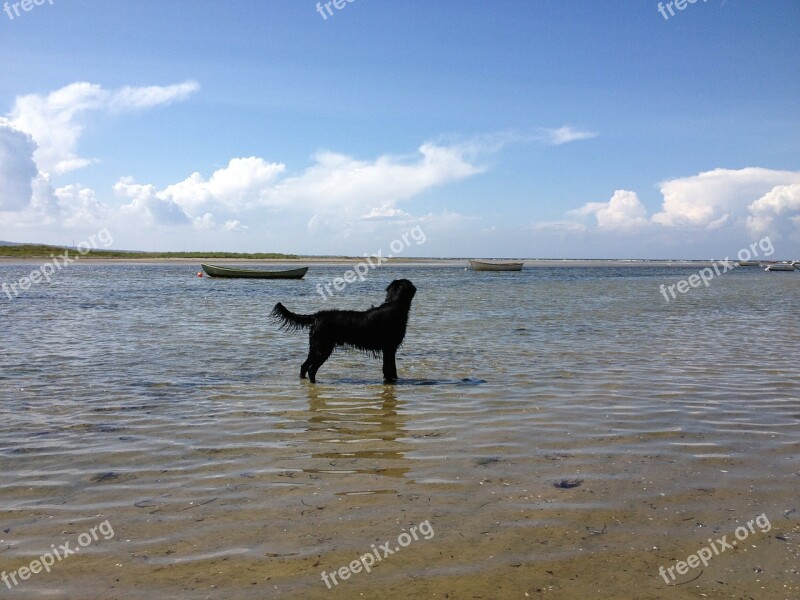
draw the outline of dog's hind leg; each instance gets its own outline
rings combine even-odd
[[[307,372],[310,382],[315,384],[316,378],[316,374],[319,369],[330,356],[332,354],[334,347],[333,345],[323,345],[312,338],[311,345],[308,358],[305,364],[309,364]]]
[[[316,344],[310,336],[310,346],[308,355],[306,359],[301,366],[300,374],[300,378],[305,379],[308,371],[314,361],[314,349]]]
[[[319,345],[318,339],[314,335],[313,329],[309,334],[309,352],[307,357],[303,364],[301,365],[300,378],[305,379],[309,370],[314,363],[315,355],[318,351],[317,349]]]
[[[396,355],[396,350],[392,349],[383,349],[383,366],[384,382],[396,382],[398,378],[397,374],[395,357]]]

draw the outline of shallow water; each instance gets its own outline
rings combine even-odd
[[[536,268],[517,273],[477,273],[460,268],[384,266],[325,303],[315,287],[343,273],[344,267],[314,267],[303,281],[223,280],[195,277],[196,265],[76,264],[11,301],[0,295],[0,570],[12,572],[107,520],[114,531],[11,588],[18,598],[596,598],[800,598],[800,463],[800,325],[797,314],[800,274],[738,269],[668,303],[658,290],[697,271],[689,268]],[[297,378],[308,336],[278,332],[267,316],[277,300],[298,313],[333,307],[362,309],[381,302],[387,283],[401,276],[418,286],[405,344],[398,353],[399,386],[382,385],[380,361],[354,351],[337,351],[319,372],[316,386]],[[659,572],[701,549],[763,513],[770,527],[755,527],[735,546],[667,584]],[[328,589],[321,578],[387,542],[400,549]],[[14,282],[31,271],[31,264],[0,265],[0,282]],[[433,534],[399,548],[398,536],[427,521]],[[580,480],[576,487],[555,487],[563,480]]]

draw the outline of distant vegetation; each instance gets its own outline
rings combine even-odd
[[[222,252],[152,252],[105,250],[93,250],[92,250],[82,256],[93,258],[126,259],[173,259],[218,258],[241,259],[297,259],[298,255],[277,253],[244,253]],[[20,245],[0,246],[0,257],[13,258],[48,258],[52,255],[63,254],[67,250],[71,256],[79,255],[78,250],[74,248],[34,244],[22,244]]]

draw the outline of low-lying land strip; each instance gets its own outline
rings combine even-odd
[[[245,253],[223,252],[155,252],[109,250],[91,249],[83,255],[87,258],[108,259],[195,259],[199,258],[228,259],[298,259],[298,255],[278,253]],[[17,245],[0,246],[0,258],[48,258],[53,254],[62,253],[66,250],[78,252],[73,248],[36,244],[23,244]]]

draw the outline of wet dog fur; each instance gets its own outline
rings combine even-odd
[[[415,286],[408,279],[400,279],[392,282],[386,289],[386,299],[382,305],[363,311],[341,310],[325,310],[309,315],[295,314],[277,302],[270,315],[284,330],[292,331],[309,328],[309,353],[300,370],[300,378],[308,377],[313,384],[319,369],[330,356],[337,346],[348,346],[377,355],[382,354],[384,382],[397,382],[396,353],[404,339],[412,300],[416,292]]]

